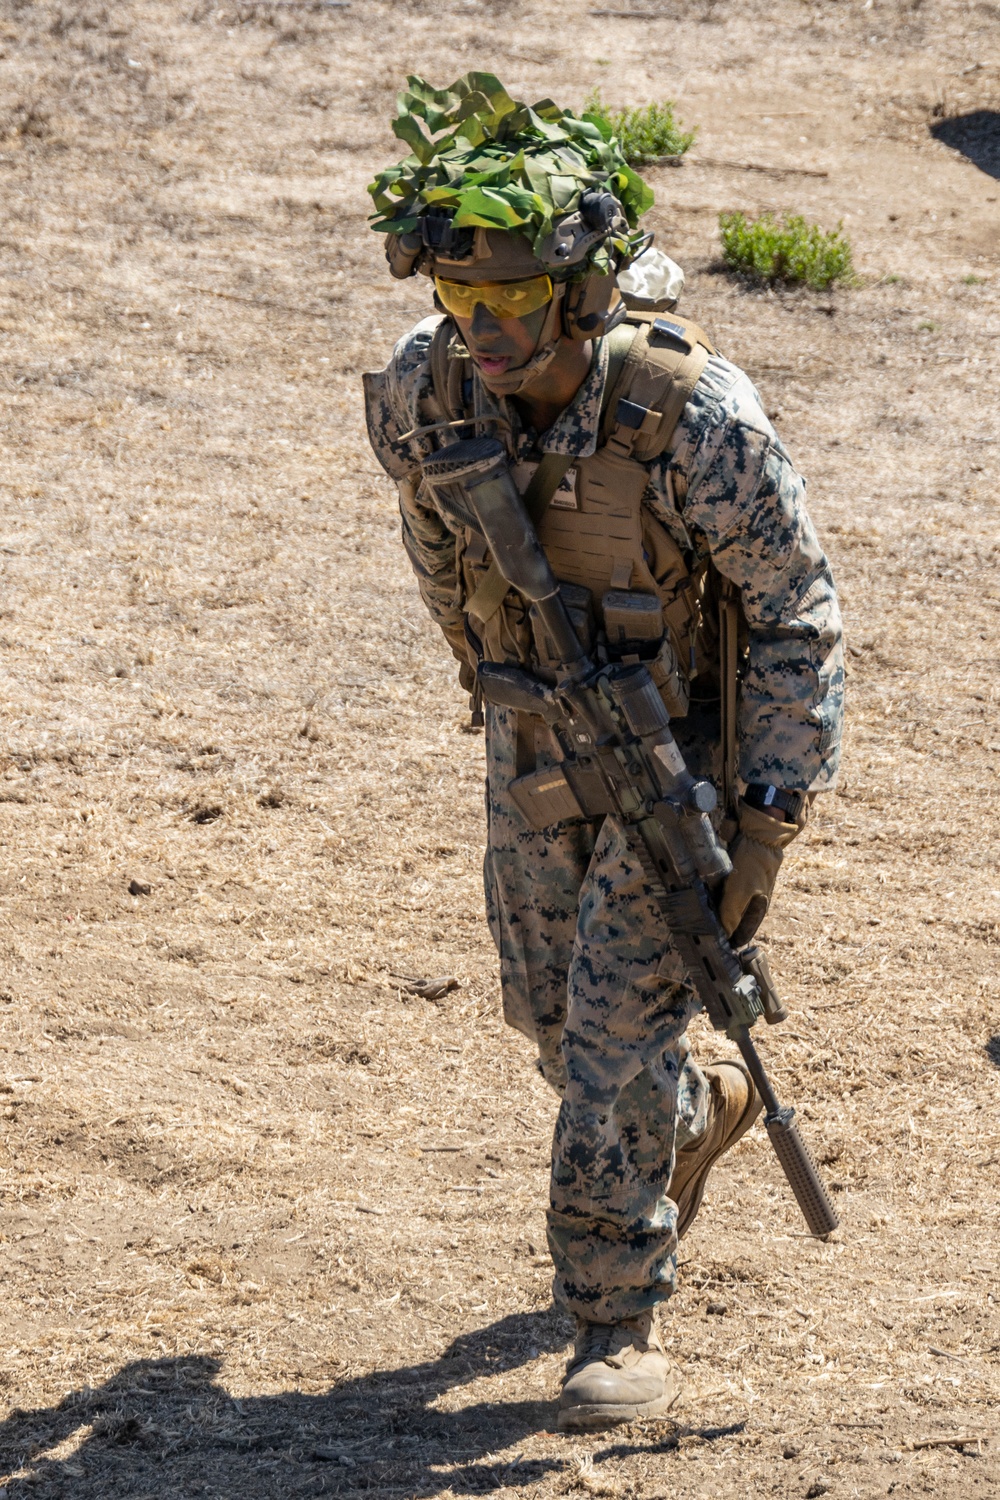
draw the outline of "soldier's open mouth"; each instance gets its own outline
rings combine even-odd
[[[492,356],[476,353],[472,356],[484,375],[494,375],[504,373],[512,364],[511,358],[507,356]]]

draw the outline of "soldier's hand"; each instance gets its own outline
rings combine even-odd
[[[781,821],[768,810],[758,809],[741,802],[739,812],[739,830],[729,849],[733,870],[724,883],[719,916],[734,946],[740,947],[751,939],[766,915],[785,849],[799,831],[799,824]]]

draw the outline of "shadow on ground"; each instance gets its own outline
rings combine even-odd
[[[435,1361],[346,1379],[321,1396],[291,1392],[236,1400],[216,1380],[222,1361],[205,1355],[133,1362],[102,1387],[72,1392],[55,1408],[13,1411],[0,1429],[2,1471],[25,1476],[7,1481],[7,1497],[139,1500],[204,1496],[217,1500],[268,1500],[303,1495],[485,1494],[509,1484],[526,1485],[563,1466],[561,1459],[527,1463],[491,1460],[491,1454],[555,1423],[555,1407],[543,1402],[483,1402],[452,1413],[438,1411],[431,1403],[449,1389],[517,1368],[566,1344],[570,1331],[568,1321],[552,1311],[513,1315],[458,1339]],[[50,1453],[76,1435],[81,1440],[69,1456]]]
[[[941,142],[958,151],[977,167],[992,177],[1000,179],[1000,111],[980,109],[964,115],[951,117],[935,123],[931,128],[931,134]]]
[[[985,1050],[989,1059],[994,1065],[1000,1068],[1000,1032],[990,1038],[985,1045]]]
[[[336,1495],[345,1500],[390,1496],[485,1495],[512,1486],[522,1489],[574,1465],[573,1453],[533,1460],[494,1456],[532,1435],[555,1427],[555,1403],[485,1401],[447,1413],[432,1404],[449,1389],[517,1369],[568,1344],[570,1322],[551,1309],[542,1313],[513,1315],[457,1339],[436,1361],[345,1379],[321,1396],[290,1391],[271,1396],[234,1398],[216,1380],[223,1362],[207,1354],[137,1361],[125,1366],[102,1387],[76,1390],[51,1409],[13,1410],[0,1428],[0,1468],[10,1477],[0,1493],[9,1500],[186,1500],[289,1500],[297,1496]],[[595,1460],[675,1451],[681,1436],[695,1434],[707,1443],[743,1431],[743,1422],[727,1427],[690,1428],[656,1424],[646,1441],[614,1441],[592,1454]]]

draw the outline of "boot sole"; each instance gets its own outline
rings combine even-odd
[[[679,1397],[681,1386],[679,1381],[662,1397],[652,1402],[626,1405],[586,1404],[560,1409],[557,1425],[559,1431],[593,1431],[612,1427],[643,1418],[653,1418],[666,1415]]]
[[[763,1102],[751,1082],[750,1102],[746,1111],[732,1131],[704,1163],[699,1175],[688,1184],[688,1191],[694,1190],[693,1195],[685,1205],[684,1213],[678,1217],[677,1234],[678,1241],[685,1235],[699,1210],[703,1199],[709,1172],[722,1155],[738,1142],[752,1126],[763,1110]],[[739,1068],[749,1080],[749,1075],[743,1064],[730,1059],[723,1060]]]

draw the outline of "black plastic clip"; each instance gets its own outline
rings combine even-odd
[[[652,324],[651,333],[683,348],[690,353],[693,346],[683,326],[666,318],[657,317]]]

